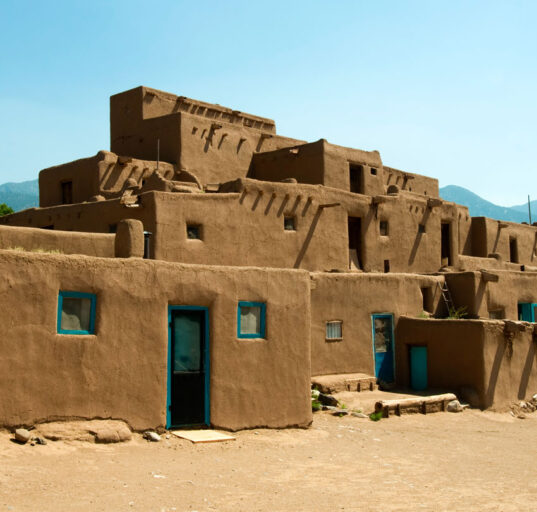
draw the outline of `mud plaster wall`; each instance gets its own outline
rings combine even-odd
[[[157,226],[156,257],[160,259],[206,264],[315,269],[346,268],[348,256],[344,230],[335,231],[333,227],[338,214],[335,208],[319,210],[317,200],[308,204],[306,193],[299,189],[275,187],[272,192],[267,191],[260,195],[260,190],[249,186],[246,193],[224,194],[157,194],[156,199]],[[187,239],[187,224],[200,226],[201,240]],[[295,219],[296,231],[284,231],[284,219],[288,215]]]
[[[99,193],[98,172],[99,163],[103,160],[103,155],[98,153],[97,155],[46,169],[40,172],[39,177],[39,196],[40,206],[44,207],[62,204],[62,182],[72,181],[72,196],[73,203],[77,203],[82,202]]]
[[[168,332],[168,305],[196,305],[208,307],[210,312],[211,396],[211,423],[218,427],[235,429],[259,426],[279,427],[310,424],[311,418],[310,398],[309,275],[299,271],[199,267],[143,260],[123,260],[0,251],[0,298],[0,426],[27,425],[56,418],[120,418],[139,430],[166,424],[166,404]],[[56,329],[58,290],[90,292],[97,295],[96,334],[89,336],[57,335]],[[265,340],[237,340],[237,304],[239,300],[263,301],[267,303]]]
[[[439,197],[439,185],[437,179],[421,175],[403,171],[390,167],[384,166],[384,182],[386,188],[391,185],[395,185],[399,187],[399,189],[414,193],[431,197]]]
[[[105,151],[100,151],[93,157],[79,160],[43,170],[39,173],[40,201],[40,207],[62,205],[62,182],[72,181],[73,193],[73,203],[82,203],[97,195],[102,195],[107,199],[119,195],[124,188],[127,180],[132,178],[140,187],[144,179],[157,169],[157,162],[132,159],[124,159],[113,153]],[[175,169],[173,165],[165,162],[158,162],[159,171],[166,179],[172,179]]]
[[[503,261],[522,264],[535,265],[537,262],[537,227],[524,225],[510,222],[500,222],[495,220],[482,217],[473,217],[472,221],[473,255],[482,257],[486,257],[493,253],[498,253]],[[512,258],[510,252],[510,238],[516,239],[518,258]]]
[[[531,397],[537,391],[537,371],[535,361],[535,343],[533,339],[533,327],[527,323],[524,331],[515,333],[510,345],[504,334],[504,323],[500,321],[454,320],[424,320],[401,318],[398,328],[397,358],[400,370],[397,381],[401,385],[409,385],[409,345],[424,345],[428,347],[427,358],[429,388],[452,389],[464,399],[476,402],[471,404],[483,408],[505,409],[514,402]]]
[[[409,346],[427,346],[427,360],[428,384],[429,388],[440,390],[450,390],[458,394],[461,399],[467,399],[475,395],[473,406],[485,407],[484,370],[484,339],[482,322],[474,320],[439,320],[402,317],[398,324],[396,332],[396,381],[400,386],[410,387],[410,371],[409,367],[410,355]]]
[[[366,373],[374,376],[374,362],[371,315],[375,313],[394,313],[394,326],[396,328],[400,315],[410,315],[417,316],[423,312],[423,299],[421,288],[430,287],[432,294],[432,310],[437,311],[441,297],[437,283],[443,282],[443,277],[393,274],[330,274],[312,273],[311,278],[311,305],[312,375],[318,375],[336,373]],[[343,341],[326,341],[326,321],[342,320]],[[397,363],[394,373],[398,374]]]
[[[494,270],[492,273],[499,277],[497,282],[485,281],[480,272],[467,272],[456,274],[447,274],[446,279],[456,307],[466,307],[469,315],[473,317],[489,318],[492,312],[502,312],[504,318],[518,321],[518,303],[537,303],[537,273],[531,273]]]
[[[4,217],[0,217],[0,224],[7,224],[13,226],[33,226],[38,227],[53,226],[53,230],[75,231],[102,233],[108,233],[114,230],[120,220],[130,218],[142,221],[145,230],[154,233],[155,229],[155,203],[153,194],[149,193],[141,196],[139,200],[139,206],[129,208],[121,205],[119,199],[71,205],[65,205],[41,209],[29,209]],[[155,239],[153,236],[150,255],[154,256],[155,246]]]
[[[234,124],[229,117],[232,111],[218,106],[195,102],[199,106],[194,108],[196,112],[200,108],[205,112],[201,115],[184,112],[178,102],[176,110],[171,103],[174,96],[145,88],[138,88],[111,97],[111,150],[116,153],[154,161],[157,153],[157,140],[160,139],[160,159],[177,165],[196,175],[203,184],[223,182],[246,175],[254,152],[268,151],[303,142],[276,135],[273,121],[246,114],[239,113],[232,119],[242,121]]]
[[[484,386],[484,401],[483,406],[501,410],[505,409],[515,402],[531,398],[537,391],[536,345],[533,335],[533,328],[532,324],[526,324],[526,330],[515,333],[512,340],[506,339],[503,330],[503,323],[490,321],[483,324],[484,340],[484,361],[485,365]]]
[[[55,231],[22,227],[0,226],[0,249],[23,249],[27,251],[58,251],[65,254],[84,254],[89,256],[108,257],[114,257],[114,242],[115,236],[111,234],[79,233]]]

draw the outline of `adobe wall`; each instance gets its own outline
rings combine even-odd
[[[58,206],[62,204],[62,182],[72,181],[73,199],[74,204],[89,201],[95,196],[100,195],[107,199],[120,195],[129,179],[141,186],[146,178],[157,170],[157,162],[140,160],[127,157],[122,157],[107,151],[99,151],[95,156],[79,160],[42,170],[39,174],[40,202],[40,207]],[[158,167],[159,172],[167,179],[172,179],[175,169],[174,165],[164,162],[159,162]]]
[[[320,209],[319,205],[330,201],[312,187],[278,184],[266,185],[259,182],[248,181],[237,185],[238,193],[201,194],[184,194],[162,193],[155,194],[157,220],[155,246],[155,257],[159,259],[205,264],[228,265],[329,270],[333,268],[345,269],[348,265],[348,254],[346,238],[346,219],[342,229],[337,229],[342,214],[335,208]],[[189,224],[200,226],[202,240],[187,239],[187,228]],[[296,230],[288,231],[284,229],[284,219],[287,215],[294,217]]]
[[[410,355],[409,346],[427,346],[428,388],[455,392],[460,399],[467,400],[473,398],[473,406],[486,408],[484,384],[485,379],[483,322],[476,320],[421,319],[402,317],[399,322],[396,333],[396,379],[399,386],[410,387],[410,372],[409,367]]]
[[[73,203],[77,203],[86,201],[91,197],[99,193],[99,166],[106,156],[100,152],[95,156],[81,159],[71,162],[42,170],[39,174],[39,203],[41,207],[45,207],[62,204],[62,193],[61,182],[72,181],[72,195]]]
[[[349,165],[362,166],[362,193],[368,195],[385,194],[386,188],[383,184],[383,175],[382,162],[379,154],[376,150],[371,152],[348,148],[331,144],[324,139],[320,139],[316,142],[289,147],[273,151],[267,151],[253,155],[252,162],[248,177],[259,180],[276,182],[291,178],[296,179],[299,183],[318,184],[347,191],[351,191]]]
[[[196,175],[203,184],[220,183],[246,175],[254,152],[269,151],[304,142],[276,135],[274,122],[268,119],[205,103],[143,87],[112,96],[110,101],[111,131],[111,152],[154,161],[157,153],[157,140],[160,139],[160,159],[174,164]]]
[[[0,226],[0,249],[4,249],[49,252],[51,251],[66,254],[84,254],[89,256],[106,257],[114,257],[114,247],[115,235],[111,234],[87,233],[83,233],[47,230],[23,227]]]
[[[454,274],[446,274],[446,278],[454,303],[456,307],[466,306],[469,317],[489,318],[493,314],[500,314],[500,318],[518,320],[518,303],[537,303],[537,272],[517,272],[501,270],[492,270],[488,273],[492,274],[499,280],[495,281],[487,281],[481,272],[466,272]]]
[[[329,271],[335,269],[344,271],[358,268],[367,272],[436,272],[444,263],[441,257],[441,223],[449,223],[451,231],[451,267],[458,265],[460,210],[452,203],[439,202],[431,207],[425,197],[403,192],[395,196],[387,195],[371,197],[328,187],[300,184],[265,182],[249,179],[240,179],[220,186],[221,193],[200,194],[149,192],[139,195],[139,207],[127,207],[114,200],[23,211],[0,219],[0,224],[39,226],[51,226],[55,229],[106,232],[121,219],[130,218],[142,220],[145,230],[152,232],[153,256],[158,259],[207,264],[247,265]],[[361,218],[362,254],[359,263],[350,253],[348,217]],[[186,239],[186,227],[188,223],[203,225],[203,241]],[[284,231],[285,216],[295,217],[296,231]],[[388,234],[381,235],[380,222],[388,222]]]
[[[522,331],[517,330],[512,336],[506,336],[504,321],[456,320],[425,320],[409,318],[401,318],[398,328],[398,343],[397,360],[399,365],[398,384],[405,386],[409,386],[409,346],[414,345],[428,346],[428,375],[429,387],[453,390],[462,398],[468,400],[475,406],[503,410],[519,400],[529,399],[537,391],[537,370],[535,362],[535,344],[532,324],[520,324]]]
[[[224,268],[193,266],[137,259],[124,260],[0,251],[0,298],[0,426],[29,425],[58,418],[115,418],[125,420],[137,431],[166,424],[168,325],[168,305],[196,305],[208,307],[210,312],[210,401],[211,423],[217,428],[238,429],[258,426],[281,427],[295,425],[306,426],[311,422],[310,385],[310,342],[309,275],[300,271]],[[96,335],[83,336],[56,334],[58,290],[90,292],[97,295]],[[239,300],[263,301],[267,303],[265,340],[237,339],[237,304]]]
[[[511,222],[505,222],[483,217],[472,217],[472,255],[480,257],[486,257],[492,254],[497,254],[501,261],[522,264],[533,265],[537,265],[537,227]],[[510,239],[515,239],[517,247],[517,255],[512,255],[510,249]]]
[[[439,198],[439,184],[437,179],[422,175],[399,170],[384,165],[384,183],[386,188],[392,185],[396,185],[401,190],[436,198]]]
[[[431,313],[436,312],[441,306],[441,296],[438,284],[443,282],[443,276],[422,276],[407,274],[369,274],[313,273],[311,277],[311,341],[312,375],[319,375],[337,373],[362,373],[375,375],[372,332],[372,313],[393,313],[395,328],[401,315],[419,316],[424,310],[422,288],[431,288]],[[343,339],[339,341],[326,341],[326,321],[342,320]],[[394,371],[398,374],[398,363]],[[395,335],[397,341],[397,329]]]

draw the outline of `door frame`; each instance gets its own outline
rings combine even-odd
[[[202,306],[188,306],[168,305],[168,345],[167,368],[167,388],[166,411],[166,428],[184,427],[188,425],[172,425],[171,421],[172,379],[172,323],[172,315],[174,311],[200,311],[204,313],[204,331],[205,337],[204,341],[203,358],[205,374],[204,379],[205,392],[204,393],[204,422],[208,427],[210,424],[210,357],[209,343],[210,339],[209,322],[209,308]]]
[[[373,364],[374,374],[377,379],[379,378],[376,374],[376,361],[375,338],[375,326],[374,322],[375,318],[383,318],[390,317],[392,321],[391,322],[392,348],[392,358],[393,378],[393,382],[396,383],[396,376],[395,353],[395,328],[394,313],[371,313],[372,329],[372,337],[373,359]]]

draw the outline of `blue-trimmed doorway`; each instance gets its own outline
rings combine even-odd
[[[168,306],[168,375],[167,398],[167,428],[201,425],[210,425],[210,403],[209,382],[210,376],[209,345],[209,309],[201,306]]]

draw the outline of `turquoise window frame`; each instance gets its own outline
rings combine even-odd
[[[241,339],[265,339],[266,331],[266,303],[245,301],[239,301],[237,311],[237,337]],[[241,332],[241,307],[260,307],[260,331],[255,333],[250,333],[246,334]]]
[[[93,335],[95,332],[96,300],[96,296],[95,294],[72,291],[59,291],[58,300],[57,325],[57,334],[80,335]],[[63,303],[63,298],[71,298],[90,299],[90,323],[89,330],[74,330],[62,329],[61,326]]]

